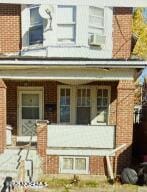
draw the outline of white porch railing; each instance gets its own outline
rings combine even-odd
[[[52,125],[48,125],[48,134],[47,147],[60,148],[78,148],[97,149],[113,149],[115,146],[115,128],[114,126],[96,125],[97,126],[91,125],[62,125],[56,124],[58,125],[52,124],[54,125],[50,124]]]

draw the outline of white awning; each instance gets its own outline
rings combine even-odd
[[[70,3],[75,4],[73,3],[80,4],[85,4],[89,5],[89,3],[91,4],[95,4],[103,6],[116,7],[147,7],[147,0],[100,0],[102,1],[96,0],[79,0],[81,1],[77,0],[20,0],[22,1],[18,0],[0,0],[0,3],[4,3],[21,4],[54,4],[59,3],[63,4],[61,3],[68,4]]]

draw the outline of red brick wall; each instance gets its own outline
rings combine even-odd
[[[47,122],[44,121],[43,123],[37,123],[37,151],[40,156],[42,159],[42,169],[44,173],[48,173],[46,171],[47,163],[46,165],[47,159],[46,155],[47,143]]]
[[[6,87],[3,81],[0,78],[0,153],[4,152],[4,151],[6,144]]]
[[[106,166],[105,158],[104,157],[92,156],[89,158],[89,166],[90,174],[95,175],[104,175]]]
[[[20,5],[4,4],[0,4],[0,53],[5,53],[16,52],[20,50],[21,44],[20,35],[21,37],[21,24],[20,26],[21,21],[20,17],[21,11]]]
[[[47,165],[46,170],[47,172],[45,173],[52,174],[58,174],[59,172],[59,156],[53,155],[51,156],[47,156]]]
[[[113,58],[129,58],[130,56],[131,50],[131,46],[132,28],[132,8],[114,8],[113,11],[114,16],[113,17]]]
[[[130,165],[131,163],[132,150],[133,130],[133,120],[134,100],[134,88],[135,90],[134,82],[132,81],[120,81],[118,85],[117,98],[117,117],[116,136],[116,145],[119,146],[123,144],[127,144],[126,145],[125,149],[121,150],[122,151],[118,153],[118,157],[117,172],[119,173],[122,168],[123,168]]]

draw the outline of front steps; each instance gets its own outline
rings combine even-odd
[[[6,149],[4,153],[0,155],[0,188],[2,188],[4,180],[8,176],[13,178],[13,180],[18,181],[22,180],[27,181],[29,181],[29,174],[31,177],[33,173],[32,181],[37,181],[42,174],[41,159],[38,155],[35,147],[31,147],[28,153],[28,150],[27,148],[17,147],[13,147],[11,148]],[[27,155],[27,159],[26,158]]]

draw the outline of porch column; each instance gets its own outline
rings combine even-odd
[[[121,80],[123,81],[119,81],[117,89],[117,108],[116,127],[116,146],[119,146],[123,144],[126,144],[126,148],[117,154],[117,170],[116,168],[117,174],[119,174],[122,169],[130,165],[131,161],[132,153],[132,149],[133,129],[133,120],[134,100],[134,91],[135,87],[134,86],[134,82],[130,80]]]
[[[46,153],[47,147],[47,135],[48,121],[44,121],[46,120],[42,121],[38,121],[37,124],[37,151],[40,156],[41,157],[43,162],[42,163],[43,172],[46,173],[47,167],[46,169],[47,157]]]
[[[6,86],[2,79],[0,79],[0,153],[3,153],[6,146]]]

